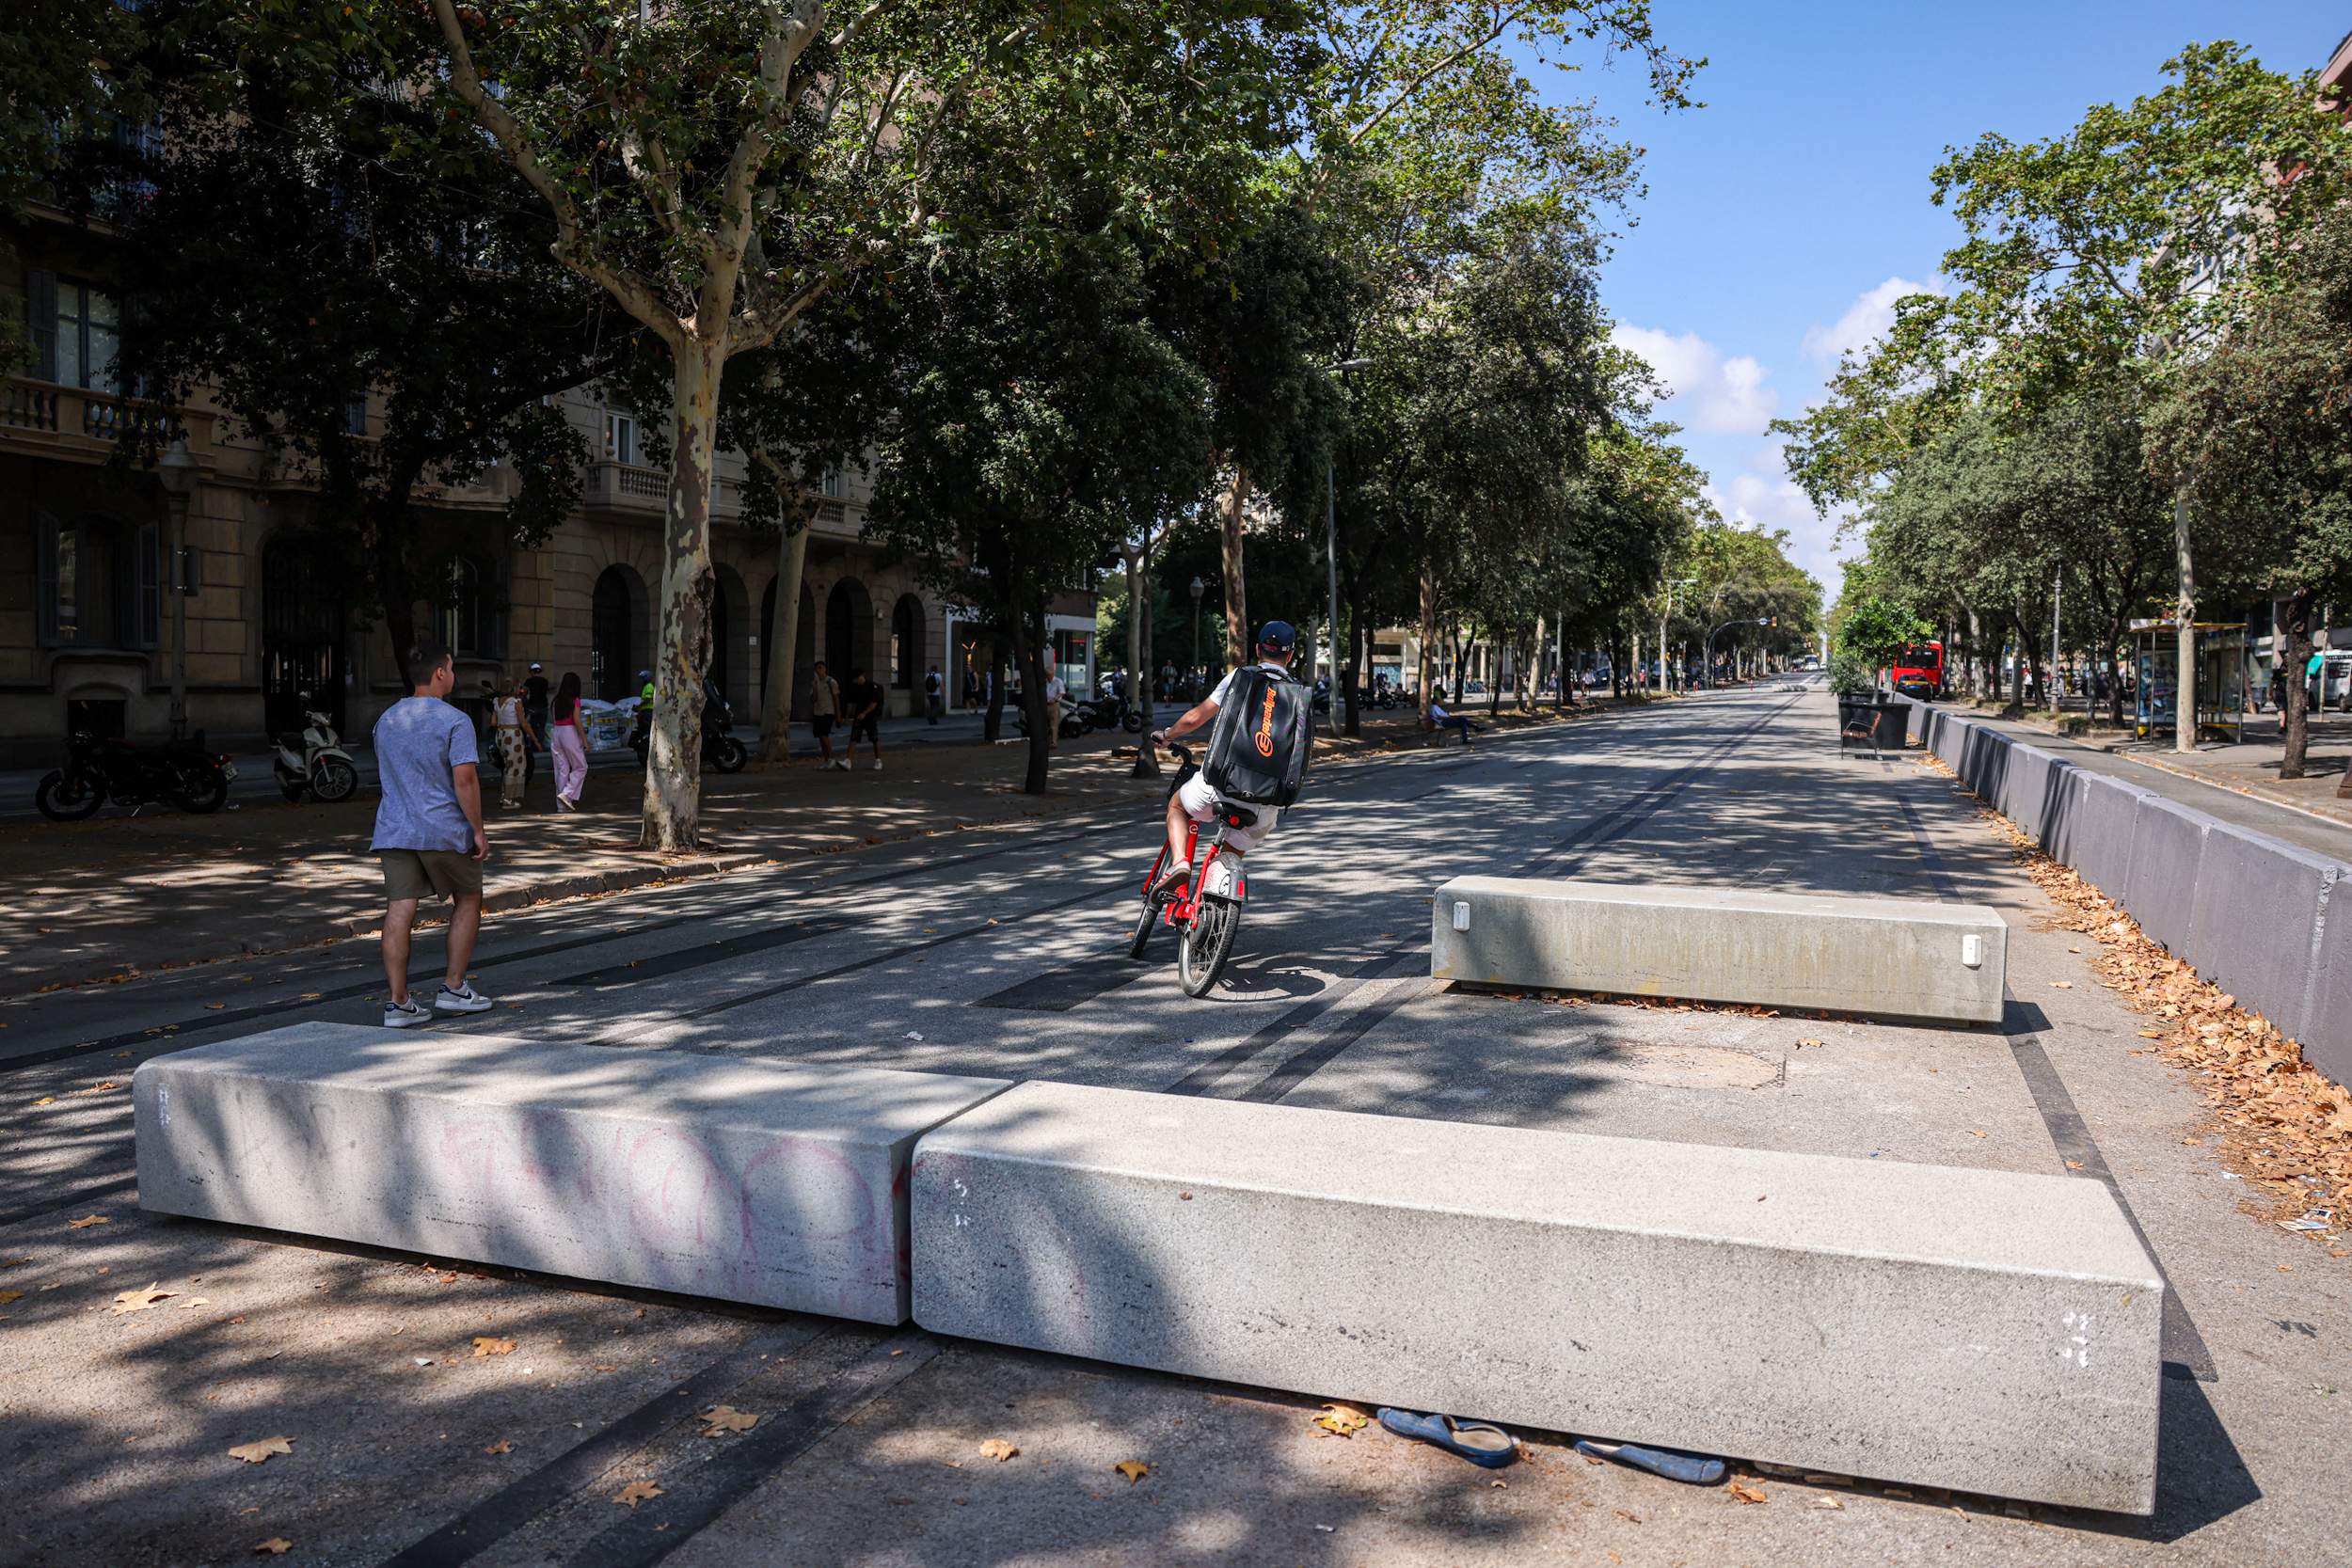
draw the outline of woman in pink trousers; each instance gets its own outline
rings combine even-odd
[[[576,811],[587,770],[585,751],[579,724],[580,680],[576,673],[565,673],[550,707],[550,741],[557,785],[557,807],[559,811]]]

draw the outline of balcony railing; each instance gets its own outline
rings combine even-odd
[[[211,445],[213,418],[209,413],[170,409],[147,400],[127,398],[104,391],[13,376],[0,389],[0,439],[30,440],[62,451],[101,451],[130,436],[145,436],[176,427],[194,450]]]

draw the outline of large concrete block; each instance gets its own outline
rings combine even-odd
[[[2142,797],[2134,822],[2130,867],[2122,903],[2147,934],[2179,956],[2189,957],[2194,907],[2207,834],[2215,823],[2211,816],[2153,794]]]
[[[134,1073],[138,1191],[145,1209],[642,1287],[894,1324],[908,1315],[904,1174],[917,1134],[1009,1086],[1004,1081],[581,1047],[545,1047],[499,1037],[306,1023],[146,1061]]]
[[[1963,781],[1981,800],[1997,809],[2012,743],[2008,736],[1984,725],[1973,725],[1970,729],[1958,770]]]
[[[2352,1085],[2352,876],[2338,879],[2324,912],[2324,924],[2316,945],[2311,1021],[2296,1037],[2304,1044],[2306,1059],[2339,1084]]]
[[[1457,981],[1658,996],[1961,1022],[1997,1022],[2002,1015],[2006,927],[1988,908],[1931,901],[1787,894],[1758,890],[1468,877],[1443,883],[1433,900],[1432,976]]]
[[[2205,838],[2194,899],[2187,957],[2201,975],[2237,996],[2241,1007],[2261,1012],[2290,1036],[2301,1039],[2319,1022],[2321,950],[2328,924],[2352,918],[2352,865],[2243,828],[2214,821]]]
[[[1161,1370],[2037,1501],[2144,1513],[2153,1507],[2159,1389],[2160,1276],[2105,1186],[2089,1180],[1427,1121],[1031,1082],[924,1135],[913,1169],[915,1321],[934,1331]]]
[[[2080,823],[2090,772],[2071,763],[2060,762],[2053,770],[2046,830],[2040,837],[2042,849],[2059,862],[2072,865],[2080,832]]]
[[[2024,832],[2046,847],[2066,766],[2048,751],[2022,744],[2011,747],[2002,784],[2002,797],[1996,807]]]
[[[2149,791],[2105,774],[2084,771],[2079,796],[2071,809],[2064,861],[2120,907],[2128,908],[2133,845],[2141,803],[2152,797]]]

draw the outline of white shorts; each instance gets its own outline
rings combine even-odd
[[[1205,825],[1218,821],[1224,803],[1200,772],[1196,772],[1180,788],[1177,799],[1188,817],[1194,822]],[[1225,836],[1225,843],[1236,852],[1247,854],[1272,832],[1279,819],[1279,810],[1271,806],[1248,806],[1258,816],[1257,824],[1248,828],[1228,828]]]

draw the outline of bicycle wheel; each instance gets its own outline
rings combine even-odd
[[[1218,899],[1202,899],[1190,925],[1184,928],[1180,943],[1179,959],[1180,983],[1186,995],[1199,999],[1215,987],[1229,958],[1240,919],[1240,906]]]
[[[1152,934],[1161,916],[1162,906],[1155,901],[1147,898],[1143,901],[1130,946],[1130,957],[1134,959],[1144,958]]]

